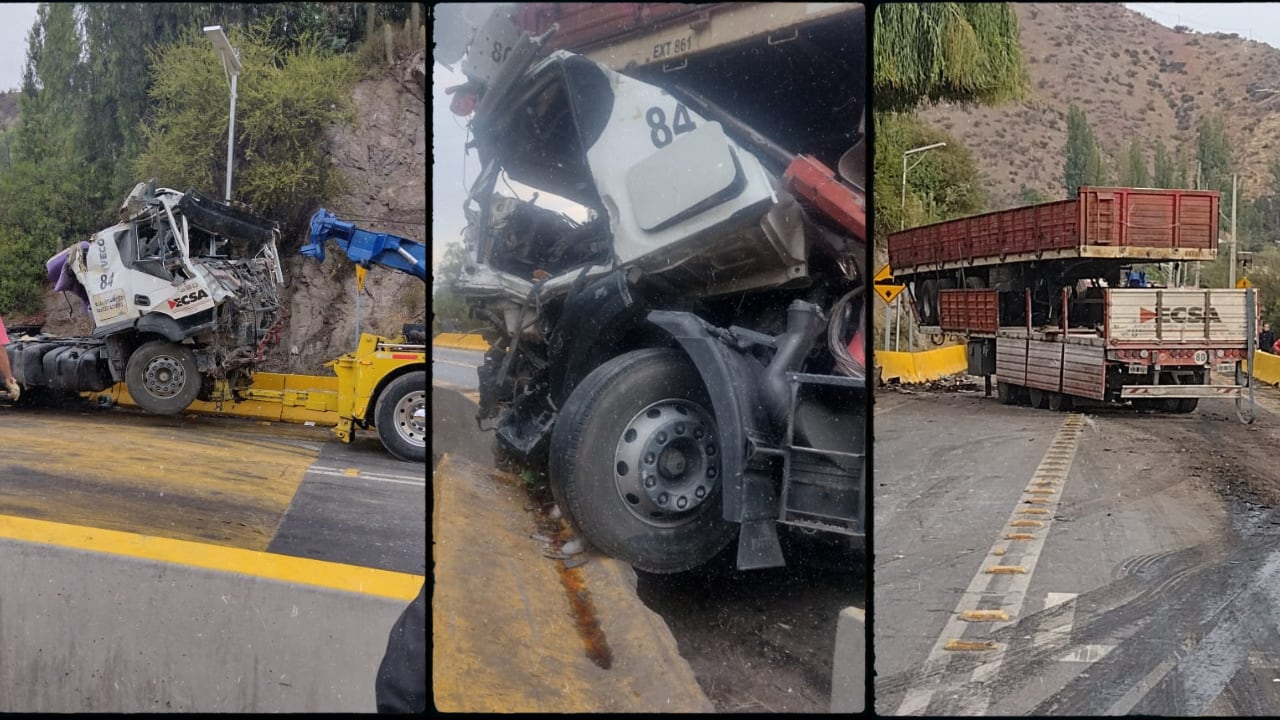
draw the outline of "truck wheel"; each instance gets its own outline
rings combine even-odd
[[[397,458],[410,462],[426,462],[426,371],[413,371],[396,378],[381,392],[375,408],[374,425],[380,439],[386,449]]]
[[[1063,393],[1055,393],[1049,393],[1048,402],[1048,408],[1052,411],[1067,411],[1071,409],[1072,405],[1071,396]]]
[[[190,348],[165,340],[155,340],[143,344],[130,355],[126,367],[126,387],[131,397],[138,406],[150,413],[164,415],[178,414],[184,410],[196,399],[202,384],[194,354]]]
[[[587,540],[601,550],[648,572],[675,573],[703,565],[732,540],[736,528],[721,517],[720,484],[721,458],[716,423],[698,373],[677,350],[644,349],[613,358],[595,370],[568,396],[551,436],[549,478],[555,500]]]
[[[1030,405],[1035,408],[1043,409],[1047,407],[1049,393],[1037,388],[1028,388],[1028,394]]]
[[[1177,403],[1175,412],[1180,413],[1191,413],[1198,407],[1198,398],[1182,398],[1177,400]]]
[[[1013,405],[1017,403],[1016,388],[1008,383],[1004,382],[997,382],[997,396],[1001,403],[1007,405]]]

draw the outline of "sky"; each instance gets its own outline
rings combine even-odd
[[[27,46],[27,35],[35,20],[37,4],[0,4],[0,91],[20,89]]]
[[[434,160],[432,171],[433,204],[432,225],[433,266],[441,257],[448,243],[459,242],[465,222],[461,208],[466,196],[466,189],[478,174],[479,162],[474,150],[464,157],[463,147],[467,138],[466,119],[455,116],[449,109],[450,96],[445,94],[445,88],[466,81],[461,73],[434,62],[432,88],[432,129]],[[1280,4],[1264,3],[1125,3],[1125,6],[1169,27],[1185,25],[1196,31],[1233,33],[1280,48]],[[16,52],[11,74],[7,55],[0,55],[0,85],[12,74],[15,84],[20,80],[26,33],[34,16],[34,5],[0,5],[0,22],[7,21],[16,8],[31,8],[26,19],[0,24],[0,41],[6,39],[2,33],[9,32],[22,35],[17,51],[8,43],[0,42],[3,53]],[[7,30],[21,25],[21,30]]]

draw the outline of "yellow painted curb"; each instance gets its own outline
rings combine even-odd
[[[0,515],[0,538],[24,542],[44,544],[237,574],[261,577],[274,580],[409,601],[416,596],[424,580],[423,576],[252,550],[16,517]]]
[[[440,333],[433,337],[431,346],[455,349],[483,351],[487,351],[490,346],[478,333]]]
[[[920,352],[877,351],[874,356],[877,364],[881,369],[880,377],[884,381],[896,379],[903,384],[914,384],[926,382],[965,372],[968,368],[964,345],[954,345],[942,348]]]

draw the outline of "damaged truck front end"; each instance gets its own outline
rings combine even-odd
[[[472,53],[462,64],[470,82],[457,90],[464,109],[475,104],[471,126],[483,168],[465,207],[467,261],[454,288],[489,325],[490,348],[479,371],[481,423],[496,429],[499,452],[546,469],[552,490],[564,514],[594,546],[650,572],[678,572],[706,563],[737,537],[737,564],[744,569],[784,565],[777,525],[829,532],[857,546],[865,528],[865,232],[861,137],[853,120],[840,133],[823,132],[821,153],[805,155],[777,145],[696,87],[663,87],[618,73],[569,51],[547,51],[496,16],[477,32],[473,47],[511,47],[510,53]],[[861,98],[848,98],[849,118],[856,118]]]

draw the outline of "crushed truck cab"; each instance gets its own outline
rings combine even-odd
[[[702,565],[736,540],[739,568],[782,566],[780,526],[820,532],[853,546],[865,533],[865,377],[864,360],[865,154],[857,121],[863,105],[849,38],[865,37],[862,6],[837,5],[782,27],[735,26],[759,31],[687,54],[683,70],[656,77],[621,71],[568,49],[551,49],[497,12],[476,31],[462,66],[469,82],[456,89],[455,111],[470,117],[481,168],[464,207],[466,261],[453,288],[489,326],[483,332],[490,346],[479,372],[479,420],[496,431],[499,456],[546,470],[552,492],[566,516],[596,548],[650,572],[677,572]],[[805,39],[779,49],[778,37]],[[729,29],[717,8],[711,23]],[[806,94],[809,85],[828,94]]]
[[[6,347],[16,380],[25,387],[78,392],[98,391],[123,381],[136,403],[149,412],[171,415],[182,411],[198,398],[206,398],[219,381],[244,385],[278,332],[282,314],[276,288],[283,281],[277,249],[278,231],[272,222],[207,198],[192,189],[184,193],[139,182],[120,208],[121,222],[67,248],[49,260],[45,269],[56,290],[76,294],[94,326],[90,337],[70,338],[39,334],[20,337]]]

